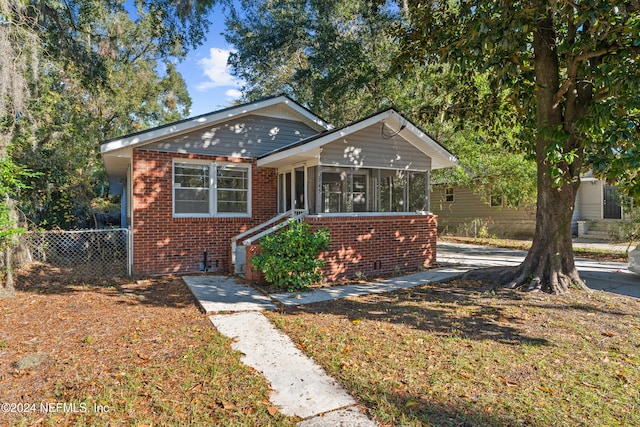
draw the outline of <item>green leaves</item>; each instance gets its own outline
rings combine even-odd
[[[103,196],[108,188],[99,151],[99,143],[107,139],[182,119],[188,115],[191,103],[183,78],[176,70],[174,62],[186,54],[186,48],[200,42],[207,26],[206,15],[213,2],[208,0],[202,2],[157,0],[137,0],[126,5],[121,1],[107,2],[100,0],[71,0],[63,2],[31,2],[15,9],[12,43],[19,48],[0,54],[0,70],[16,69],[19,75],[7,80],[28,87],[18,95],[0,96],[0,136],[3,141],[11,141],[11,157],[15,163],[45,173],[37,177],[20,178],[31,187],[16,193],[22,211],[38,226],[67,228],[93,226],[92,199]],[[38,25],[27,19],[30,15],[38,16]],[[20,65],[12,68],[2,66],[3,62]],[[5,99],[12,99],[12,105],[2,104]],[[24,50],[19,47],[30,41]],[[8,33],[2,30],[0,38]]]
[[[10,158],[4,157],[0,157],[0,252],[4,251],[9,246],[10,246],[14,236],[26,230],[22,227],[20,227],[16,224],[16,220],[12,215],[12,207],[10,204],[10,197],[14,195],[27,187],[20,181],[23,178],[33,177],[37,175],[16,164]]]
[[[309,224],[290,220],[288,226],[273,234],[267,235],[260,240],[260,246],[263,252],[250,260],[256,268],[264,273],[266,281],[288,291],[307,290],[312,284],[322,281],[322,269],[325,260],[317,258],[320,252],[329,250],[330,244],[329,230],[325,228],[311,233]]]

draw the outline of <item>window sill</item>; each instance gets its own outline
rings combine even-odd
[[[433,213],[426,211],[416,211],[414,212],[363,212],[341,213],[331,213],[311,214],[307,217],[316,218],[346,217],[374,217],[387,216],[391,217],[398,216],[426,216],[433,215]]]
[[[215,219],[238,218],[250,218],[253,217],[249,214],[222,215],[184,215],[177,215],[173,214],[173,219]]]

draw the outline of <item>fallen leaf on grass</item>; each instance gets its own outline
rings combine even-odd
[[[624,372],[620,370],[616,370],[615,373],[617,378],[621,380],[625,383],[629,383],[629,381],[627,377],[625,376]]]
[[[553,391],[547,387],[541,386],[539,388],[540,390],[549,394],[553,394]]]
[[[583,385],[587,386],[588,387],[596,389],[598,388],[597,386],[587,382],[583,381],[579,382]]]
[[[226,401],[221,401],[220,403],[223,408],[227,410],[234,409],[236,408],[236,405],[230,402]]]
[[[269,406],[267,409],[268,413],[272,416],[276,416],[278,413],[278,409],[273,406]]]
[[[616,336],[617,334],[613,333],[615,332],[606,331],[604,332],[602,332],[602,334],[603,336],[612,337]]]

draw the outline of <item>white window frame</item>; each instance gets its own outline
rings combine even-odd
[[[221,162],[214,162],[203,160],[174,158],[172,162],[172,213],[174,218],[247,218],[251,217],[252,209],[251,203],[252,195],[252,169],[251,164],[245,163]],[[181,164],[209,165],[209,213],[176,213],[175,207],[176,193],[175,179],[175,169],[176,163]],[[218,212],[218,200],[217,173],[218,167],[229,167],[247,170],[247,212]]]
[[[445,202],[451,203],[455,202],[455,191],[453,187],[446,187],[445,190],[445,198],[444,196]]]

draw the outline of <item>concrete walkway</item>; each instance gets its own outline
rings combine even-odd
[[[232,347],[244,354],[241,360],[263,374],[269,381],[273,390],[269,399],[283,414],[305,418],[355,405],[354,399],[318,366],[295,346],[288,336],[277,330],[265,316],[258,312],[244,312],[228,315],[211,316],[211,320],[220,333],[233,339]]]
[[[431,283],[444,282],[458,277],[473,267],[469,266],[452,266],[426,270],[412,274],[369,283],[340,286],[319,289],[309,292],[280,293],[271,295],[272,298],[287,306],[291,306],[307,304],[336,299],[340,299],[352,296],[357,296],[387,292],[414,287]]]
[[[243,353],[241,360],[261,373],[267,380],[273,390],[270,396],[271,403],[286,415],[304,418],[298,425],[302,427],[375,427],[376,423],[363,414],[357,406],[355,401],[336,380],[328,376],[323,369],[300,351],[288,336],[277,330],[260,311],[276,309],[276,305],[255,289],[239,284],[233,277],[223,276],[187,276],[182,277],[207,314],[219,313],[209,317],[212,323],[220,333],[233,340],[232,348]]]
[[[439,242],[437,247],[438,263],[446,266],[399,277],[369,283],[318,289],[311,292],[280,293],[267,297],[256,290],[240,284],[235,278],[226,276],[187,276],[183,278],[207,314],[214,314],[210,318],[214,326],[224,335],[233,340],[232,347],[243,353],[242,361],[260,372],[270,383],[273,390],[270,396],[271,401],[283,414],[304,418],[299,427],[372,427],[377,425],[360,411],[352,397],[320,367],[300,351],[286,335],[276,329],[259,311],[276,309],[274,302],[287,306],[291,306],[362,295],[386,292],[455,279],[471,269],[494,266],[518,265],[524,258],[527,252],[465,244]],[[625,263],[605,262],[576,258],[576,266],[589,287],[640,298],[640,276],[629,271]]]
[[[185,276],[183,279],[197,299],[205,313],[226,312],[249,311],[273,310],[277,308],[268,297],[257,292],[253,289],[239,284],[237,280],[233,277],[218,275],[220,276]]]

